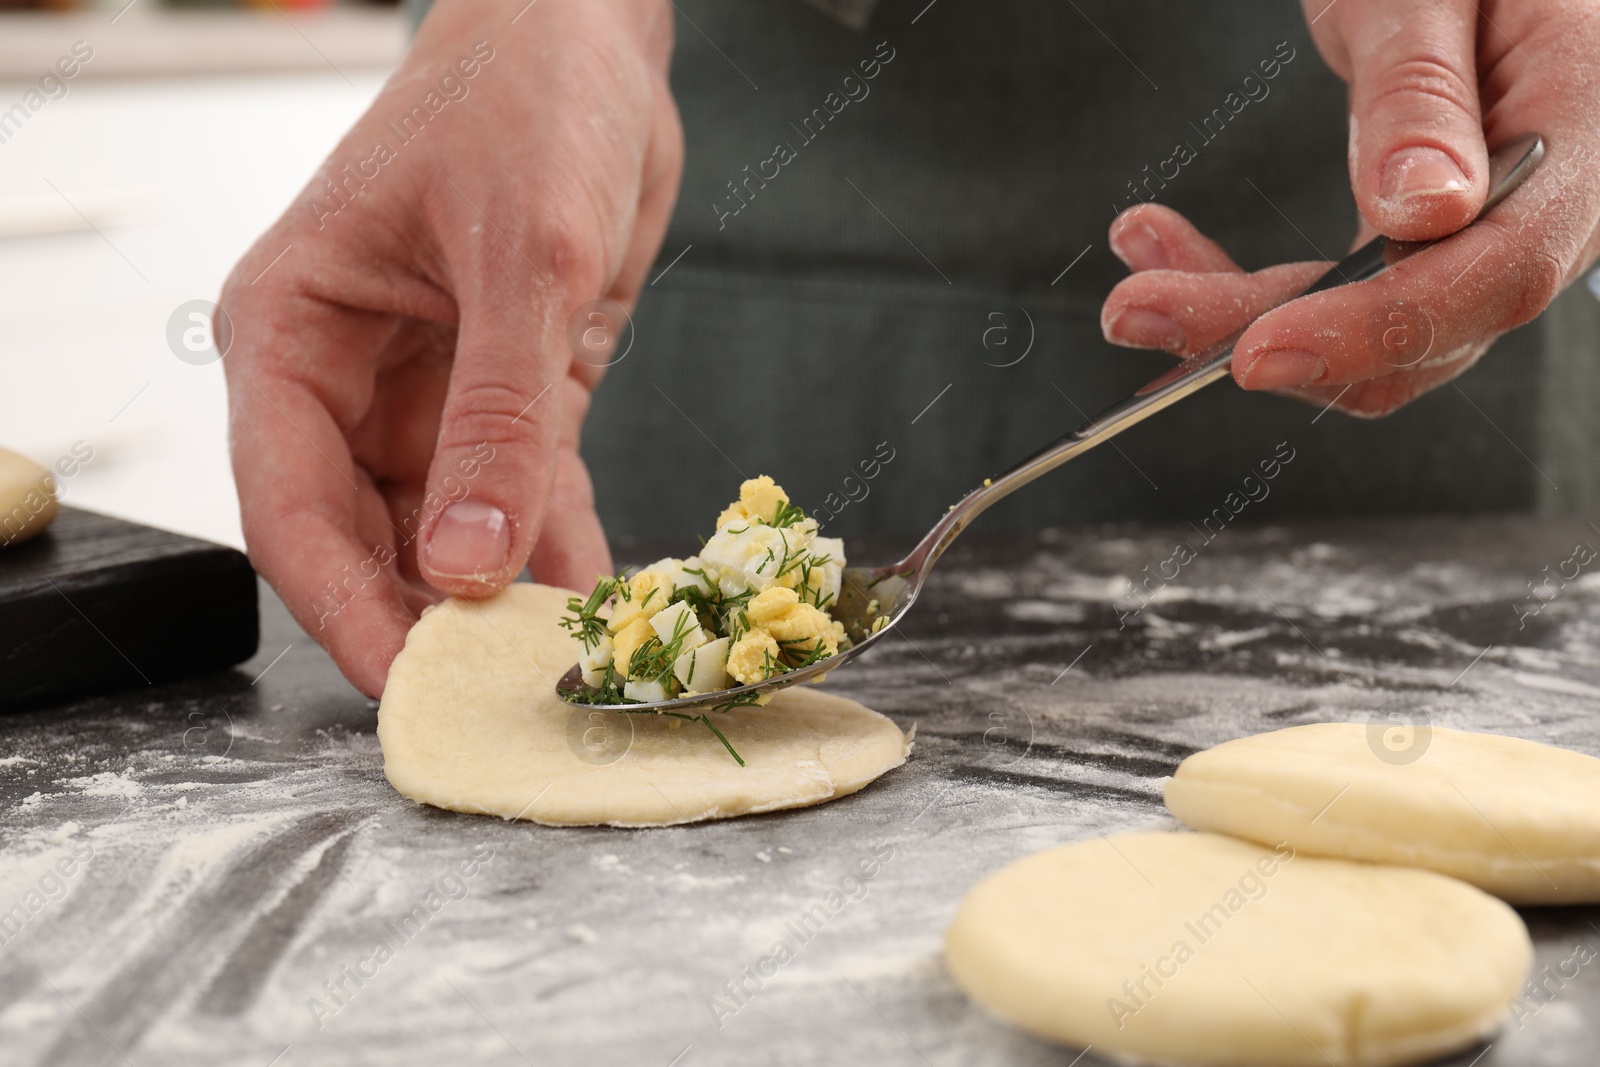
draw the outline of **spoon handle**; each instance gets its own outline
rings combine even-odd
[[[1229,374],[1235,344],[1248,328],[1248,324],[1209,349],[1185,360],[1071,433],[1066,434],[973,491],[957,503],[899,566],[921,570],[931,565],[968,524],[992,504],[1071,459]],[[1380,235],[1343,259],[1300,295],[1305,295],[1376,277],[1389,267],[1434,242],[1392,242]],[[1504,144],[1490,155],[1490,192],[1478,218],[1496,206],[1526,178],[1544,156],[1544,144],[1537,134],[1525,134]]]

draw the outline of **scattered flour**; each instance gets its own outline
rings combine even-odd
[[[1087,616],[1086,607],[1080,602],[1064,603],[1042,600],[1022,600],[1007,603],[1003,610],[1007,616],[1020,621],[1043,623],[1078,623],[1084,621]]]
[[[743,880],[736,876],[714,876],[700,877],[681,871],[664,878],[663,883],[668,886],[688,892],[696,892],[708,889],[717,889],[738,884]]]
[[[1550,676],[1529,674],[1524,672],[1512,672],[1511,677],[1518,683],[1528,688],[1574,696],[1592,698],[1600,698],[1600,688],[1580,682]]]
[[[1271,635],[1274,631],[1273,627],[1265,626],[1244,631],[1230,632],[1221,632],[1202,638],[1198,644],[1202,649],[1210,651],[1228,650]]]
[[[78,788],[86,796],[132,799],[141,795],[143,787],[131,777],[129,772],[113,772],[107,771],[88,776],[65,779],[62,784]]]

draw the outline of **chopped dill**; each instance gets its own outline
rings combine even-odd
[[[785,527],[792,526],[805,521],[808,517],[803,509],[784,499],[778,506],[772,520],[768,525],[775,527]]]
[[[723,745],[729,753],[742,768],[746,763],[733,747],[726,737],[704,713],[697,715],[690,715],[683,713],[664,711],[654,711],[643,709],[636,711],[621,709],[625,714],[659,714],[690,722],[699,722],[705,725],[710,731]]]
[[[560,695],[566,700],[582,704],[603,705],[624,703],[626,699],[623,690],[623,679],[617,674],[612,665],[605,666],[601,686],[560,690]]]
[[[674,591],[668,603],[687,602],[699,618],[700,623],[709,633],[724,634],[728,633],[733,614],[743,608],[754,595],[754,591],[749,589],[731,595],[723,592],[717,582],[702,569],[685,568],[683,573],[698,575],[712,591],[705,592],[697,585],[684,586]]]
[[[780,641],[780,654],[784,662],[783,670],[794,671],[803,669],[830,657],[834,654],[828,651],[824,642],[819,638],[810,639],[801,638]],[[808,641],[812,642],[808,648],[791,648],[783,646],[805,646]],[[799,652],[802,657],[792,663],[788,661]]]
[[[568,598],[567,609],[573,615],[562,617],[559,621],[560,626],[574,632],[574,636],[583,644],[586,651],[592,651],[606,634],[606,620],[600,617],[598,612],[617,589],[621,588],[625,600],[627,583],[622,574],[615,577],[603,577],[598,580],[594,590],[586,600],[575,597]]]
[[[725,712],[734,708],[759,705],[762,694],[753,691],[740,694],[726,701],[715,706],[713,710],[721,712]]]
[[[561,696],[576,703],[597,705],[606,704],[614,705],[628,703],[614,683],[614,673],[608,666],[605,685],[601,689],[585,690],[563,690]],[[643,708],[635,709],[622,707],[615,709],[624,714],[658,714],[690,722],[701,722],[717,738],[742,768],[746,763],[733,747],[726,737],[704,713],[697,715]],[[743,695],[713,709],[717,711],[756,703],[757,694],[752,693]]]

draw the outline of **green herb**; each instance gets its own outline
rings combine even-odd
[[[606,632],[606,620],[600,617],[598,612],[614,592],[620,591],[623,599],[627,600],[627,580],[620,574],[614,577],[600,578],[586,601],[573,596],[568,600],[567,609],[573,615],[561,617],[558,624],[572,632],[588,652],[592,651]]]
[[[587,687],[580,689],[564,689],[559,692],[564,699],[581,704],[602,705],[623,703],[627,701],[623,691],[624,680],[617,674],[612,665],[608,664],[604,671],[601,685],[597,687]]]
[[[700,624],[712,634],[727,635],[736,613],[754,596],[754,591],[747,589],[740,593],[729,595],[722,592],[719,585],[703,569],[685,568],[683,573],[699,575],[710,589],[709,594],[694,584],[676,589],[668,604],[681,601],[688,603],[698,616]]]
[[[627,700],[617,686],[615,672],[608,666],[603,684],[600,688],[562,690],[561,695],[566,699],[576,703],[592,705],[614,705],[639,702]],[[705,714],[691,715],[675,712],[621,707],[616,710],[624,714],[659,714],[690,722],[702,722],[722,744],[741,767],[747,765],[725,736]],[[758,695],[750,693],[718,706],[712,710],[723,711],[733,707],[754,704]]]
[[[711,721],[705,714],[694,715],[665,711],[619,709],[625,714],[659,714],[690,722],[701,722],[714,734],[741,767],[746,765],[744,760],[739,755],[725,736]]]
[[[796,637],[786,641],[778,641],[778,654],[782,657],[780,670],[798,670],[823,661],[833,654],[828,651],[821,638]],[[800,645],[806,648],[789,648],[790,645]],[[793,659],[796,653],[800,654],[800,659]]]
[[[800,602],[807,603],[809,597],[811,603],[820,610],[826,608],[827,604],[833,600],[834,594],[823,595],[821,580],[812,588],[812,576],[831,560],[830,556],[806,555],[799,562],[800,577],[797,591]]]
[[[713,711],[725,712],[738,707],[755,706],[759,705],[762,694],[755,691],[751,691],[739,695],[715,706]]]
[[[658,636],[651,636],[638,646],[632,654],[626,673],[628,679],[641,679],[648,676],[649,669],[655,662],[663,645]]]
[[[791,549],[785,537],[784,542],[785,552],[774,580],[780,579],[786,574],[800,566],[805,559],[810,558],[800,549]],[[769,557],[772,552],[769,548]]]
[[[652,677],[670,691],[677,685],[673,672],[676,662],[685,651],[683,645],[692,629],[698,626],[694,614],[680,614],[674,625],[673,634],[661,648],[660,657],[661,668]]]
[[[776,527],[785,527],[795,525],[806,520],[808,516],[802,509],[786,500],[780,502],[769,525]]]

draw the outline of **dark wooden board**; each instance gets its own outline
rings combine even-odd
[[[226,668],[249,658],[258,649],[259,631],[256,578],[246,557],[238,550],[78,509],[65,508],[44,535],[0,551],[0,712],[14,711],[94,693],[145,688],[160,682]]]

